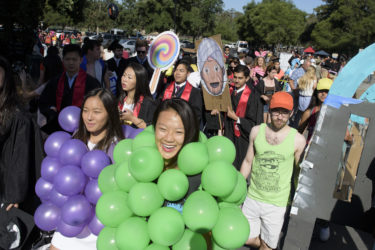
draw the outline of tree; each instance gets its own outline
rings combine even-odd
[[[265,42],[267,45],[286,44],[297,44],[299,36],[300,36],[304,29],[305,19],[306,13],[296,8],[294,4],[290,1],[282,0],[264,0],[258,4],[253,1],[244,7],[245,14],[238,19],[239,33],[240,38],[248,41],[254,45],[264,45]]]
[[[317,13],[318,22],[317,23],[312,31],[311,36],[316,45],[320,48],[332,52],[343,52],[349,54],[357,53],[358,49],[368,46],[375,41],[375,0],[323,0],[327,4],[322,5],[315,9]]]
[[[238,34],[238,27],[236,21],[237,18],[241,16],[241,13],[236,11],[233,9],[222,12],[216,15],[215,26],[215,28],[213,34],[221,34],[223,39],[226,40],[232,41],[236,41],[239,39]]]

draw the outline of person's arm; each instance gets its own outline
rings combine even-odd
[[[305,110],[302,116],[300,122],[299,120],[298,132],[302,134],[303,134],[306,128],[309,121],[310,116],[311,112],[311,109],[306,109],[308,110]]]
[[[296,188],[298,184],[298,178],[300,170],[299,163],[300,165],[301,158],[300,158],[303,152],[306,145],[306,140],[303,135],[299,134],[301,133],[296,133],[295,139],[295,143],[294,162],[294,184]]]
[[[109,80],[112,75],[112,72],[108,70],[108,67],[105,72],[104,77],[105,88],[109,90],[110,90],[110,80]]]
[[[292,90],[295,90],[296,88],[295,83],[294,85],[294,80],[290,79],[289,80],[289,85]]]
[[[254,142],[257,135],[259,131],[259,126],[254,126],[256,127],[253,127],[250,133],[249,140],[249,146],[245,157],[240,169],[240,173],[244,176],[245,179],[247,179],[251,172],[252,164],[254,157]]]
[[[57,116],[56,103],[56,93],[55,82],[54,80],[50,80],[46,85],[46,86],[41,95],[39,99],[39,107],[40,111],[47,119],[49,121],[55,117]]]

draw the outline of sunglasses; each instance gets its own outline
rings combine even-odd
[[[145,51],[137,51],[137,53],[141,54],[145,54],[147,52]]]

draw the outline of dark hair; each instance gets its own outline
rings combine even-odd
[[[138,39],[136,42],[135,47],[136,49],[142,47],[146,47],[146,49],[148,48],[148,44],[146,40],[142,40]]]
[[[124,73],[127,68],[132,68],[135,74],[136,80],[135,92],[134,97],[134,104],[136,104],[139,100],[140,96],[148,97],[152,98],[149,87],[148,75],[147,71],[142,65],[138,63],[130,62],[124,71]],[[124,99],[127,94],[121,87],[120,89],[120,102],[123,103]],[[120,78],[121,78],[123,74],[122,74]]]
[[[229,50],[229,46],[225,46],[224,49],[224,50],[228,48]]]
[[[92,40],[90,39],[86,41],[82,47],[83,54],[86,55],[88,51],[88,50],[92,50],[96,47],[100,47],[101,45],[101,43],[97,40]]]
[[[123,47],[120,43],[119,45],[119,41],[117,39],[115,40],[109,45],[108,50],[115,51],[113,50],[119,49],[123,49]]]
[[[68,44],[70,45],[65,45],[63,49],[63,57],[65,57],[67,53],[76,52],[81,58],[82,56],[82,51],[79,45],[75,44]]]
[[[15,111],[17,107],[18,101],[16,89],[12,73],[12,68],[8,61],[4,57],[0,56],[0,67],[4,69],[4,78],[2,83],[0,83],[0,135],[5,133],[10,121],[11,121]]]
[[[243,72],[243,73],[245,77],[249,77],[250,75],[250,71],[248,67],[243,65],[237,65],[235,69],[234,68],[234,73],[238,73]]]
[[[188,72],[193,72],[193,70],[190,65],[189,61],[185,59],[180,59],[182,60],[177,61],[175,67],[174,72],[180,64],[186,65],[185,66]]]
[[[102,102],[108,115],[108,120],[106,126],[107,134],[101,141],[97,143],[95,148],[102,150],[107,152],[113,142],[115,138],[119,141],[124,138],[120,122],[116,99],[108,89],[97,88],[87,93],[82,104],[81,109],[79,127],[77,132],[74,136],[74,138],[82,140],[83,142],[87,144],[90,134],[84,124],[82,116],[83,109],[87,99],[91,97],[98,96]]]
[[[264,77],[268,76],[269,72],[273,71],[271,70],[276,70],[276,72],[278,73],[280,72],[277,72],[278,71],[272,62],[268,67],[267,65],[266,71]]]
[[[239,64],[239,58],[235,57],[233,57],[229,59],[228,67],[227,72],[227,74],[228,76],[232,74],[233,72],[234,74],[234,69],[232,69],[230,65],[231,65],[232,61],[233,62],[237,64]]]
[[[50,55],[50,56],[54,55],[58,55],[59,53],[59,51],[57,47],[56,46],[52,46],[48,48],[47,51],[47,56]]]
[[[198,121],[197,116],[192,108],[189,103],[182,99],[178,98],[174,98],[165,100],[159,104],[154,114],[153,119],[153,125],[155,129],[158,118],[161,112],[171,109],[177,112],[181,119],[184,126],[185,134],[184,143],[183,141],[183,146],[191,142],[197,142],[199,139],[199,125]]]

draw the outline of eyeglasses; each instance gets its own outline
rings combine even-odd
[[[271,115],[274,116],[278,116],[280,115],[284,116],[288,116],[290,113],[290,111],[282,109],[278,110],[271,110]]]
[[[138,54],[146,54],[146,51],[137,51]]]

